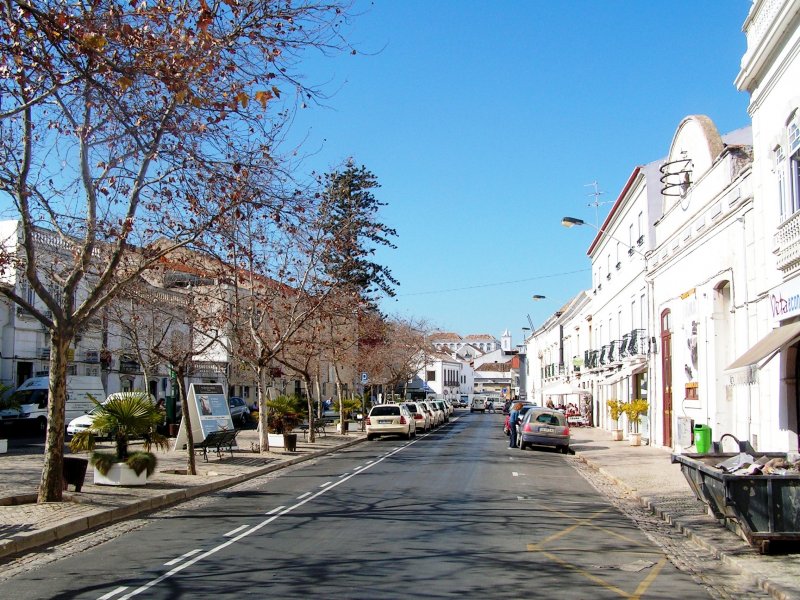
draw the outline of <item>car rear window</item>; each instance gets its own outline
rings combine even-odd
[[[536,416],[535,418],[536,422],[542,423],[544,424],[557,426],[561,424],[559,417],[556,415],[544,413]]]
[[[400,414],[400,408],[397,406],[377,406],[372,408],[370,416],[395,416]]]
[[[407,407],[409,411],[414,412],[418,412],[418,410],[416,406],[416,404],[406,404],[406,408]]]

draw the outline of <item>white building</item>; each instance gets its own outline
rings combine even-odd
[[[755,200],[746,243],[748,269],[742,310],[747,313],[749,326],[743,339],[734,340],[736,359],[730,366],[731,393],[748,407],[743,431],[755,447],[770,450],[797,450],[800,425],[800,388],[797,384],[800,363],[798,356],[800,333],[800,191],[800,26],[800,0],[758,0],[753,2],[744,26],[747,45],[735,83],[738,89],[750,94],[749,113],[752,119],[753,147],[752,187]]]

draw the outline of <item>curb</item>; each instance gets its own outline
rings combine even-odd
[[[689,539],[724,563],[737,569],[761,589],[777,600],[794,600],[798,597],[783,586],[764,576],[751,572],[747,566],[742,564],[736,557],[721,549],[697,532],[689,525],[676,518],[664,509],[660,508],[651,498],[643,496],[635,489],[578,452],[576,457],[633,495],[641,505]]]
[[[364,442],[367,438],[358,438],[342,444],[319,450],[274,464],[256,469],[252,472],[231,476],[217,481],[172,491],[163,495],[137,501],[118,507],[102,510],[63,522],[55,526],[25,534],[17,534],[0,544],[0,559],[26,552],[45,545],[59,542],[71,537],[139,515],[178,504],[205,494],[236,485],[245,481],[348,448]],[[22,504],[37,499],[35,495],[28,494],[22,496],[9,498],[6,505]]]

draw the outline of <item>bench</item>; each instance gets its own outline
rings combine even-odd
[[[322,417],[314,420],[314,429],[315,433],[320,434],[327,436],[326,427],[333,424],[334,420],[330,418],[326,417]],[[309,430],[309,422],[304,422],[297,426],[296,429],[303,431],[304,439],[305,441],[307,433]]]
[[[236,444],[236,438],[239,432],[235,430],[222,430],[211,432],[207,435],[205,439],[194,445],[195,452],[202,450],[203,456],[206,462],[208,461],[207,453],[209,449],[215,450],[220,459],[223,449],[227,449],[233,458],[233,448]]]

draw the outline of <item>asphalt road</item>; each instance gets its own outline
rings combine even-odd
[[[410,442],[389,438],[369,442],[270,477],[260,478],[149,517],[117,537],[0,583],[0,597],[21,600],[32,598],[236,598],[240,597],[405,598],[420,596],[431,598],[708,598],[704,588],[672,565],[662,551],[569,465],[568,458],[551,451],[508,450],[501,415],[464,414],[439,430]]]

